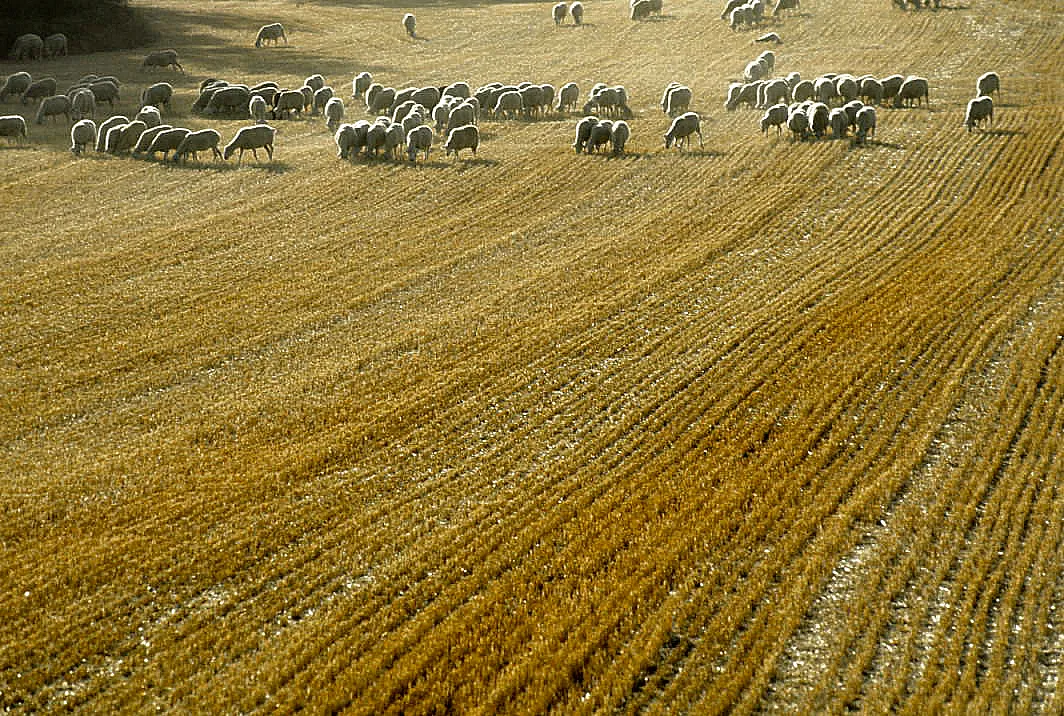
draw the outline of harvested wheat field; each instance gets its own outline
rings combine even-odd
[[[0,708],[16,711],[148,712],[587,713],[1007,712],[1057,714],[1064,710],[1064,239],[1064,6],[1050,0],[948,0],[941,9],[899,9],[889,1],[810,0],[754,28],[730,30],[719,2],[667,0],[662,15],[632,22],[624,0],[585,0],[584,26],[553,24],[550,2],[341,3],[135,0],[163,35],[157,48],[0,65],[56,77],[60,93],[87,72],[120,78],[123,92],[113,112],[134,115],[142,88],[165,79],[176,89],[167,124],[219,130],[224,144],[249,121],[190,112],[204,78],[295,87],[319,72],[347,103],[346,122],[371,118],[350,91],[359,71],[388,87],[577,82],[582,105],[596,81],[627,88],[632,136],[622,157],[572,151],[578,111],[515,119],[481,118],[479,151],[445,158],[439,134],[428,160],[341,159],[321,116],[278,120],[274,157],[174,162],[69,150],[69,121],[34,123],[34,107],[9,97],[0,110],[29,117],[29,141],[0,141]],[[759,132],[760,109],[724,110],[726,88],[765,47],[753,38],[777,31],[775,74],[921,75],[929,80],[929,105],[877,108],[877,131],[864,143]],[[673,79],[691,87],[705,145],[665,149],[662,92]],[[984,71],[1001,75],[993,123],[965,131],[965,106]],[[140,66],[148,50],[177,48],[185,72]],[[259,26],[283,22],[289,44],[253,46]],[[405,11],[417,14],[416,38],[400,26]]]

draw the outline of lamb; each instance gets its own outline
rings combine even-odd
[[[559,25],[563,23],[568,13],[568,5],[564,2],[557,2],[552,9],[552,15],[555,25]]]
[[[135,120],[144,122],[148,129],[162,124],[161,115],[157,107],[149,105],[142,107],[135,117]]]
[[[218,148],[221,137],[220,133],[213,129],[204,129],[197,131],[191,132],[184,137],[173,155],[173,161],[178,164],[181,160],[191,154],[194,161],[198,161],[198,152],[211,150],[214,158],[221,159],[222,155]]]
[[[0,116],[0,136],[13,138],[17,143],[28,138],[27,128],[25,119],[20,115],[9,115],[5,116]]]
[[[89,89],[79,89],[70,94],[71,106],[71,116],[75,121],[79,121],[87,116],[95,118],[95,97]]]
[[[260,95],[253,95],[250,99],[248,109],[249,116],[259,124],[266,124],[268,109],[267,103],[264,97]]]
[[[291,111],[301,115],[304,108],[305,99],[302,92],[295,90],[285,90],[275,95],[272,113],[272,119],[286,118]]]
[[[242,161],[244,151],[250,149],[257,161],[257,148],[266,148],[269,159],[272,160],[276,130],[271,126],[263,124],[258,124],[241,128],[225,147],[223,151],[223,160],[228,160],[237,149],[239,153],[238,164]]]
[[[927,79],[915,76],[908,76],[901,85],[896,96],[894,98],[894,108],[900,108],[904,106],[910,107],[915,103],[918,108],[922,97],[929,109],[929,84]]]
[[[428,160],[429,154],[433,139],[433,132],[427,125],[422,125],[409,131],[406,137],[406,151],[410,162],[416,162],[416,156],[418,151],[424,151],[424,161]]]
[[[85,151],[86,146],[94,145],[96,141],[97,129],[94,121],[90,119],[83,119],[76,122],[71,129],[71,146],[70,151],[76,156]]]
[[[61,114],[65,116],[68,122],[71,118],[71,103],[69,98],[65,95],[55,95],[43,99],[40,104],[36,116],[36,124],[43,124],[45,118],[50,116],[55,120]]]
[[[781,104],[776,104],[769,107],[759,122],[762,133],[766,133],[768,127],[773,126],[777,129],[778,137],[782,132],[782,125],[787,123],[789,116],[788,106]]]
[[[642,20],[646,19],[650,16],[652,7],[650,0],[638,0],[631,5],[631,12],[630,16],[631,20]]]
[[[7,77],[2,88],[0,88],[0,101],[4,101],[8,95],[17,95],[21,96],[29,87],[32,83],[32,76],[27,72],[21,71],[13,74]]]
[[[850,124],[850,120],[846,111],[842,108],[835,108],[830,111],[828,118],[828,122],[835,139],[842,139],[846,137]]]
[[[145,152],[151,145],[155,137],[160,133],[167,130],[172,129],[172,125],[162,124],[155,127],[149,127],[142,133],[132,151],[134,155]]]
[[[983,73],[977,80],[976,97],[989,96],[996,91],[1000,93],[1000,80],[999,75],[994,71]]]
[[[700,116],[694,112],[688,112],[674,119],[670,127],[664,136],[664,143],[667,150],[675,141],[677,149],[690,143],[690,134],[698,134],[700,147],[704,149],[704,145],[700,127]]]
[[[283,25],[279,22],[269,24],[262,26],[258,32],[255,42],[255,47],[260,49],[267,40],[272,40],[275,46],[278,44],[279,40],[283,39],[286,45],[288,44],[287,39]]]
[[[611,142],[612,136],[613,122],[609,120],[601,120],[592,127],[586,146],[588,154],[596,152],[600,148]]]
[[[179,147],[185,136],[189,134],[190,130],[186,128],[173,128],[157,132],[145,152],[152,158],[158,152],[162,152],[162,160],[165,161],[168,152],[175,150]]]
[[[56,94],[57,83],[54,77],[47,77],[35,81],[30,84],[22,94],[21,102],[24,106],[31,100],[39,100]]]
[[[141,135],[147,128],[143,122],[136,120],[110,128],[106,136],[105,149],[108,153],[117,154],[121,152],[127,152],[136,146]]]
[[[369,87],[373,84],[372,76],[369,72],[363,71],[356,76],[352,82],[352,98],[355,99],[361,98]]]
[[[142,68],[160,67],[165,68],[174,68],[184,73],[183,68],[178,61],[178,54],[176,50],[170,49],[150,52],[144,59],[142,63]]]
[[[586,146],[590,138],[592,130],[598,123],[598,118],[592,115],[588,115],[578,121],[576,128],[576,137],[572,146],[577,153],[580,153]]]
[[[964,122],[968,132],[971,132],[973,127],[979,125],[984,121],[988,121],[990,126],[992,126],[993,120],[993,99],[988,96],[980,96],[969,101],[967,105]]]
[[[507,91],[499,96],[498,100],[494,109],[494,113],[495,117],[506,116],[510,118],[516,118],[523,108],[523,100],[519,91]]]
[[[788,119],[788,128],[792,131],[792,141],[799,141],[805,137],[809,129],[809,122],[807,113],[801,109],[796,109],[790,112]]]
[[[165,82],[160,82],[147,87],[141,94],[141,106],[151,105],[161,109],[165,107],[169,109],[174,90],[173,86],[169,83]]]
[[[28,33],[17,37],[15,42],[9,54],[10,59],[17,61],[21,61],[25,59],[35,60],[43,60],[43,51],[44,43],[42,38],[36,34]]]
[[[618,120],[613,125],[611,136],[612,151],[614,155],[624,154],[626,143],[630,137],[631,131],[629,126],[624,120]]]
[[[582,25],[583,19],[584,8],[581,2],[577,1],[572,3],[570,7],[570,13],[573,19],[575,25]]]
[[[97,152],[103,152],[105,148],[107,135],[110,129],[115,126],[125,124],[130,121],[125,115],[114,115],[100,124],[98,128],[97,139],[95,148]]]
[[[42,53],[43,57],[51,57],[66,56],[68,51],[68,40],[65,34],[59,33],[54,33],[44,38],[43,43],[43,49]]]
[[[449,156],[453,152],[457,160],[459,157],[459,150],[470,148],[475,158],[476,152],[479,145],[479,129],[474,125],[466,125],[450,130],[443,146],[445,152],[445,156]]]
[[[329,130],[335,132],[341,123],[345,113],[345,108],[342,100],[338,97],[331,97],[325,105],[323,113]]]
[[[112,81],[103,79],[94,82],[89,85],[89,89],[93,94],[97,103],[107,102],[112,109],[115,101],[120,99],[120,91],[118,85]]]
[[[876,127],[876,112],[875,107],[869,105],[862,108],[857,114],[855,119],[857,128],[856,137],[856,142],[861,145],[870,134],[874,135]]]
[[[672,117],[687,111],[692,100],[693,94],[690,88],[682,85],[678,85],[667,91],[665,99],[665,106],[664,111],[668,116]]]
[[[411,38],[416,38],[416,19],[413,13],[406,13],[402,19],[402,25]]]

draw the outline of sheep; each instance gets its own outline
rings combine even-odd
[[[674,87],[666,93],[664,111],[668,116],[673,117],[684,112],[688,111],[693,95],[691,88],[681,85]]]
[[[379,91],[371,95],[367,93],[367,112],[371,114],[379,114],[389,109],[393,103],[396,95],[396,89],[389,87],[382,87]]]
[[[326,86],[326,82],[322,74],[315,74],[305,78],[303,85],[310,87],[314,92]]]
[[[732,83],[729,87],[725,107],[726,111],[733,111],[737,109],[739,105],[744,103],[751,107],[756,107],[758,96],[758,91],[762,83],[760,80],[752,83]]]
[[[503,116],[511,118],[516,118],[523,108],[523,100],[520,92],[515,90],[505,92],[499,96],[495,107],[493,111],[496,118]]]
[[[556,92],[555,88],[551,83],[547,83],[539,85],[541,105],[539,110],[543,113],[545,113],[552,107]]]
[[[755,39],[754,42],[761,43],[766,43],[771,42],[778,45],[783,43],[783,41],[779,35],[773,31],[762,35]]]
[[[145,152],[151,145],[155,137],[160,133],[167,130],[172,129],[172,126],[167,124],[161,124],[155,127],[149,127],[141,134],[131,152],[135,155]]]
[[[586,146],[590,138],[592,130],[599,122],[598,116],[588,115],[579,120],[576,126],[576,137],[572,146],[576,153],[581,153]]]
[[[342,99],[338,97],[331,97],[326,103],[323,112],[326,121],[326,125],[330,131],[335,132],[343,120],[345,109]]]
[[[829,117],[830,111],[828,105],[822,102],[814,102],[808,110],[808,116],[810,128],[815,137],[820,138],[826,131],[829,125]]]
[[[575,110],[579,99],[579,88],[577,84],[572,82],[568,82],[561,87],[558,92],[558,102],[556,108],[558,112],[571,111]]]
[[[846,114],[851,127],[856,128],[856,114],[866,105],[860,100],[854,100],[847,103],[841,108]]]
[[[227,86],[228,83],[221,81],[216,81],[202,86],[199,95],[190,108],[194,112],[201,112],[205,109],[214,93]]]
[[[25,119],[20,115],[8,115],[6,116],[0,116],[0,136],[13,138],[16,143],[28,139],[27,127]]]
[[[315,90],[311,86],[303,84],[299,89],[299,91],[303,96],[303,111],[309,111],[312,109]]]
[[[315,116],[323,112],[325,106],[329,100],[333,98],[334,92],[331,87],[325,86],[315,91],[313,96],[311,116]]]
[[[21,96],[29,87],[32,83],[32,76],[27,72],[21,71],[13,74],[7,77],[0,91],[0,101],[4,101],[8,95],[17,95]]]
[[[97,129],[94,121],[90,119],[83,119],[76,122],[71,129],[71,144],[70,151],[76,156],[85,150],[85,146],[95,145]]]
[[[613,122],[610,120],[601,120],[592,127],[586,146],[587,153],[590,154],[595,152],[600,148],[610,143],[612,139]]]
[[[519,90],[522,101],[522,112],[526,117],[530,118],[536,115],[539,111],[543,104],[541,87],[537,85],[532,85]]]
[[[786,104],[790,98],[790,88],[785,80],[781,79],[776,79],[764,83],[761,87],[759,92],[760,98],[760,106],[756,108],[766,108],[781,103]]]
[[[836,108],[831,110],[828,116],[828,122],[835,139],[842,139],[846,137],[851,123],[846,111],[842,108]]]
[[[860,98],[865,102],[871,104],[878,104],[882,101],[883,95],[883,85],[879,80],[873,77],[866,77],[861,79],[860,84]]]
[[[141,94],[141,106],[151,105],[161,109],[165,107],[169,109],[174,90],[173,86],[169,83],[165,82],[158,82],[144,89]]]
[[[87,86],[93,82],[99,79],[98,75],[91,73],[81,77],[76,84]]]
[[[78,89],[69,95],[71,103],[71,115],[73,120],[79,121],[87,116],[94,118],[95,114],[95,97],[89,89]]]
[[[559,25],[563,23],[568,13],[568,7],[566,2],[557,2],[552,9],[552,15],[555,25]]]
[[[120,99],[120,91],[118,85],[112,81],[102,79],[94,82],[89,85],[89,89],[93,94],[97,103],[107,102],[112,109],[115,101]]]
[[[284,90],[275,96],[272,114],[272,119],[278,119],[287,117],[291,111],[300,114],[303,112],[305,99],[302,92],[295,90]]]
[[[762,133],[766,133],[768,128],[772,126],[776,128],[778,137],[782,132],[782,125],[787,123],[789,115],[788,107],[783,104],[775,104],[768,108],[760,121],[760,128]]]
[[[857,128],[856,137],[856,142],[861,145],[869,135],[874,135],[876,127],[876,112],[875,107],[866,104],[857,114],[855,120]]]
[[[700,127],[700,116],[694,112],[688,112],[675,118],[664,136],[664,144],[666,149],[670,148],[674,142],[678,149],[690,143],[690,134],[698,134],[700,147],[704,149],[704,145]]]
[[[882,101],[894,99],[897,95],[899,90],[905,79],[901,74],[895,74],[881,79],[880,83],[882,87]]]
[[[772,13],[774,17],[780,16],[784,10],[795,10],[800,9],[800,0],[777,0]]]
[[[984,120],[988,121],[991,128],[993,123],[993,99],[988,96],[980,96],[969,101],[967,105],[964,122],[968,132],[971,132],[973,127],[981,124]]]
[[[923,98],[929,109],[929,84],[927,79],[915,76],[908,76],[901,85],[896,96],[894,98],[894,108],[911,107],[915,101],[916,107],[920,107],[920,99]]]
[[[115,126],[108,130],[105,142],[105,149],[108,153],[117,154],[121,152],[127,152],[136,146],[141,135],[148,127],[141,121],[134,120],[128,123]]]
[[[223,151],[223,160],[228,160],[236,150],[239,150],[238,165],[242,162],[243,151],[250,149],[257,161],[257,148],[265,148],[269,158],[272,162],[275,135],[276,131],[273,127],[263,124],[257,124],[241,128],[225,147]]]
[[[142,63],[142,68],[148,68],[157,67],[168,68],[172,67],[184,73],[183,68],[178,61],[178,54],[176,50],[170,49],[150,52],[144,59]]]
[[[54,77],[46,77],[41,79],[33,81],[22,94],[21,102],[24,106],[31,100],[38,100],[55,95],[57,88],[57,83]]]
[[[162,124],[161,115],[157,107],[148,105],[141,108],[134,119],[140,121],[144,122],[147,128],[155,127]]]
[[[416,89],[411,94],[410,99],[415,102],[427,108],[433,107],[440,102],[442,94],[439,88],[432,86],[429,86]]]
[[[42,38],[36,34],[28,33],[17,37],[15,42],[9,54],[10,59],[17,61],[21,61],[25,59],[35,60],[43,60],[43,51],[44,43]]]
[[[186,128],[172,128],[157,132],[146,150],[149,157],[153,157],[158,152],[162,152],[162,161],[166,160],[168,152],[175,150],[179,147],[185,136],[189,134],[190,130]]]
[[[801,80],[793,86],[791,96],[793,102],[801,102],[812,99],[815,95],[815,87],[812,81],[808,80]]]
[[[419,105],[415,105],[415,108],[405,115],[398,123],[402,125],[404,135],[414,128],[425,124],[424,108]]]
[[[476,113],[474,107],[470,104],[463,104],[452,109],[449,114],[444,134],[449,133],[451,129],[466,125],[476,124]]]
[[[612,151],[614,155],[624,154],[626,143],[630,137],[631,133],[629,125],[623,120],[619,120],[613,123],[611,138]]]
[[[386,129],[383,147],[386,155],[390,155],[392,159],[397,161],[401,159],[401,153],[405,144],[406,131],[402,124],[392,123]]]
[[[740,5],[732,9],[729,14],[729,26],[732,30],[734,32],[739,30],[743,22],[743,4]]]
[[[386,125],[378,121],[370,126],[367,130],[365,140],[364,155],[376,157],[380,149],[384,146],[386,139],[388,130]]]
[[[833,99],[838,96],[837,93],[833,76],[821,76],[814,81],[814,97],[820,102],[826,105],[830,105]]]
[[[765,50],[757,58],[758,61],[763,61],[767,68],[766,77],[771,76],[774,70],[776,56],[774,52],[770,50]]]
[[[999,75],[995,72],[991,71],[983,74],[977,80],[976,93],[976,97],[989,96],[996,91],[1000,93],[1000,80]]]
[[[206,115],[224,114],[242,116],[248,110],[251,97],[249,89],[242,85],[231,85],[222,88],[213,93],[204,111]]]
[[[835,89],[837,97],[841,97],[844,104],[854,100],[860,95],[860,87],[856,79],[850,75],[841,75],[835,78]]]
[[[352,81],[352,99],[360,99],[373,82],[371,73],[364,71],[355,76],[355,77]]]
[[[583,20],[584,8],[581,2],[577,1],[572,3],[570,7],[570,14],[572,17],[575,25],[583,25]]]
[[[213,129],[205,129],[191,132],[184,137],[173,154],[173,163],[179,163],[182,159],[186,159],[190,153],[193,160],[198,162],[198,152],[211,150],[214,158],[221,159],[222,155],[218,148],[221,137],[220,133]]]
[[[721,21],[722,20],[728,19],[733,11],[734,10],[742,6],[746,0],[728,0],[720,16]]]
[[[71,118],[71,103],[69,98],[65,95],[55,95],[43,99],[40,104],[36,116],[36,124],[43,124],[45,117],[51,116],[54,122],[60,113],[65,116],[68,122]]]
[[[416,38],[416,19],[413,13],[406,13],[402,19],[402,26],[411,38]]]
[[[809,122],[807,113],[801,109],[795,109],[789,113],[788,122],[788,127],[792,133],[792,141],[799,141],[805,137],[809,129]]]
[[[335,133],[334,138],[338,148],[338,158],[354,160],[359,150],[366,145],[366,137],[371,125],[365,120],[359,120],[352,124],[342,124]]]
[[[430,127],[426,125],[422,125],[412,129],[406,134],[405,145],[407,155],[410,162],[416,162],[416,158],[417,152],[424,151],[424,161],[428,160],[430,150],[433,140],[433,133]]]
[[[268,106],[264,97],[259,95],[252,95],[249,101],[248,109],[249,117],[259,124],[266,124],[268,110]]]
[[[105,148],[107,134],[111,128],[115,126],[125,124],[130,121],[125,115],[114,115],[100,124],[98,128],[97,139],[95,148],[97,152],[103,152]]]
[[[475,157],[479,143],[479,129],[474,125],[467,125],[450,130],[443,146],[445,152],[445,156],[449,156],[453,152],[457,161],[461,149],[470,149]]]
[[[258,32],[254,45],[258,49],[268,40],[272,40],[275,47],[282,38],[287,46],[288,42],[283,25],[279,22],[269,24],[262,26]]]
[[[68,40],[65,34],[59,33],[55,33],[43,38],[42,57],[51,57],[66,56],[68,51]]]
[[[652,6],[650,0],[638,0],[631,5],[631,9],[630,20],[642,20],[646,19],[650,16]]]

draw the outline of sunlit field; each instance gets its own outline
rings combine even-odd
[[[346,101],[346,122],[373,118],[351,97],[353,76],[365,70],[386,87],[577,82],[582,102],[597,81],[628,89],[632,134],[624,156],[573,152],[577,111],[511,120],[481,117],[478,154],[446,157],[438,134],[428,160],[342,159],[320,115],[278,121],[274,157],[173,162],[70,150],[69,121],[34,123],[35,108],[8,97],[0,112],[29,118],[28,141],[0,140],[0,708],[20,711],[239,713],[248,711],[390,713],[831,713],[1064,712],[1064,239],[1064,6],[1049,0],[947,0],[941,9],[901,10],[887,0],[809,0],[753,29],[730,30],[717,1],[666,0],[662,16],[633,22],[623,0],[585,0],[584,26],[553,24],[550,2],[343,3],[137,0],[163,37],[158,47],[0,64],[0,74],[54,75],[60,92],[91,71],[123,82],[113,114],[135,115],[143,88],[165,79],[176,89],[166,123],[232,136],[250,121],[190,112],[204,78],[296,88],[316,72]],[[922,75],[930,81],[929,107],[879,107],[877,132],[864,144],[759,131],[760,109],[724,110],[727,87],[763,49],[777,53],[774,74]],[[674,79],[692,88],[705,145],[665,150],[662,91]],[[993,124],[965,131],[964,108],[984,71],[1001,74]],[[150,49],[176,48],[185,72],[140,66]],[[282,21],[290,42],[254,48],[259,25]],[[417,38],[399,24],[406,11],[417,13]],[[753,42],[773,30],[783,45]]]

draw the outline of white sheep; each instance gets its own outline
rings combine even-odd
[[[166,124],[162,124],[155,127],[150,127],[141,133],[136,145],[133,147],[132,152],[134,155],[142,153],[148,150],[156,136],[161,132],[174,128],[170,125]]]
[[[882,88],[882,100],[893,100],[897,95],[899,90],[905,79],[901,74],[894,74],[879,80]]]
[[[776,59],[776,56],[774,52],[770,50],[765,50],[758,56],[757,60],[763,62],[766,67],[765,77],[769,77],[773,73]]]
[[[134,119],[144,122],[147,128],[152,128],[162,124],[161,114],[156,106],[148,105],[140,109]]]
[[[875,134],[877,120],[875,107],[866,104],[856,115],[855,122],[857,127],[856,136],[856,142],[859,144],[863,143],[868,136]]]
[[[385,117],[383,124],[380,117],[376,122],[370,126],[366,133],[364,155],[367,157],[371,156],[376,157],[380,149],[384,147],[387,136],[389,121]]]
[[[101,123],[98,128],[97,140],[95,148],[97,152],[103,152],[105,148],[106,142],[107,134],[112,127],[128,123],[130,121],[125,115],[114,115]]]
[[[373,83],[372,76],[369,72],[363,71],[356,76],[352,81],[352,99],[360,99],[366,91]]]
[[[973,127],[980,125],[984,121],[988,121],[991,128],[993,123],[993,114],[994,106],[993,99],[988,96],[980,96],[969,101],[967,105],[964,122],[968,132],[971,132]]]
[[[141,135],[148,127],[141,121],[135,120],[131,122],[110,128],[106,136],[105,149],[108,153],[117,154],[121,152],[127,152],[136,146]]]
[[[325,78],[319,73],[317,73],[307,77],[304,81],[303,85],[308,86],[313,90],[316,91],[326,86]]]
[[[459,151],[462,149],[470,149],[475,158],[479,142],[479,129],[474,125],[466,125],[450,130],[443,146],[445,152],[445,156],[449,156],[453,152],[457,160],[459,157]]]
[[[28,138],[27,128],[25,119],[20,115],[8,115],[6,116],[0,116],[0,137],[8,137],[13,138],[17,143]]]
[[[94,145],[96,140],[97,130],[95,122],[90,119],[81,119],[74,124],[71,129],[71,146],[70,150],[75,156],[85,151],[85,147]]]
[[[859,83],[860,87],[859,94],[860,98],[865,102],[871,104],[878,104],[882,101],[883,95],[883,86],[881,82],[874,77],[862,77]]]
[[[568,82],[562,86],[558,92],[558,98],[557,111],[562,112],[575,110],[579,100],[579,88],[577,84],[572,82]]]
[[[65,95],[55,95],[43,99],[40,104],[36,115],[36,124],[43,124],[45,117],[52,117],[54,122],[60,114],[64,115],[69,122],[71,118],[71,103],[69,98]]]
[[[17,61],[21,61],[25,59],[35,60],[41,60],[43,56],[44,43],[42,38],[36,34],[28,33],[17,37],[15,42],[9,54],[10,59]]]
[[[919,108],[920,102],[922,98],[929,109],[929,84],[926,78],[915,76],[909,76],[902,83],[898,90],[897,94],[894,98],[894,108],[901,108],[902,106],[911,107],[914,103]]]
[[[338,149],[338,159],[353,159],[357,156],[358,150],[365,146],[367,133],[370,127],[369,121],[359,120],[353,124],[343,123],[334,134],[334,140]]]
[[[288,117],[290,112],[300,114],[304,111],[305,99],[303,93],[298,90],[283,90],[275,95],[272,116],[273,120]]]
[[[382,87],[375,93],[367,92],[367,112],[371,114],[377,114],[389,110],[394,101],[396,94],[396,89],[389,87]]]
[[[259,124],[264,124],[267,120],[268,106],[265,98],[260,95],[254,95],[250,98],[248,108],[249,116]]]
[[[183,68],[178,61],[178,54],[176,50],[172,49],[150,52],[144,59],[142,63],[142,68],[160,67],[165,68],[172,67],[184,73]]]
[[[775,104],[768,108],[760,121],[760,128],[762,133],[766,133],[768,128],[772,126],[776,128],[778,137],[782,132],[782,126],[787,123],[789,115],[788,107],[783,104]]]
[[[576,126],[576,133],[575,140],[572,146],[577,153],[581,153],[586,146],[590,138],[593,128],[598,124],[599,120],[597,116],[589,115],[579,120]]]
[[[76,122],[86,117],[95,117],[95,97],[91,91],[85,87],[74,91],[70,96],[71,104],[71,116]]]
[[[223,159],[227,161],[235,151],[239,149],[238,166],[241,162],[244,151],[250,149],[257,161],[257,148],[265,148],[268,156],[272,161],[276,130],[271,126],[263,124],[258,124],[241,128],[225,147],[223,151]]]
[[[569,10],[575,25],[582,25],[583,22],[584,8],[581,2],[577,1],[572,3]]]
[[[989,96],[996,91],[1000,93],[1000,80],[999,75],[995,72],[991,71],[983,74],[977,80],[976,93],[977,97],[985,96]]]
[[[666,91],[664,112],[671,117],[688,111],[693,95],[692,91],[689,87],[681,85],[676,85]]]
[[[835,85],[836,95],[842,98],[844,104],[854,100],[860,96],[860,86],[856,79],[851,75],[844,74],[835,78]]]
[[[258,32],[255,43],[256,48],[262,47],[267,40],[272,40],[275,47],[282,38],[287,46],[288,42],[283,25],[279,22],[269,24],[262,26]]]
[[[162,161],[166,160],[168,152],[175,150],[180,146],[181,142],[191,131],[186,128],[172,128],[157,132],[146,150],[149,157],[153,157],[158,152],[162,152]]]
[[[214,92],[204,111],[205,115],[227,114],[242,116],[249,108],[251,95],[249,89],[243,85],[229,85]]]
[[[32,76],[27,72],[21,71],[13,74],[7,77],[0,91],[0,101],[4,101],[8,95],[12,95],[21,96],[29,87],[32,83]]]
[[[611,136],[612,151],[614,155],[624,154],[625,150],[625,146],[631,134],[630,126],[623,120],[618,120],[613,124]]]
[[[700,116],[694,112],[688,112],[675,118],[664,136],[665,149],[670,148],[674,142],[678,149],[689,144],[691,134],[697,134],[699,139],[700,147],[704,149],[704,145],[700,127]]]
[[[220,133],[213,129],[205,129],[191,132],[184,137],[173,155],[173,161],[177,163],[191,154],[194,161],[198,161],[198,152],[211,150],[214,158],[222,159],[222,154],[218,148],[221,137]]]
[[[746,104],[753,109],[757,105],[759,89],[764,81],[757,81],[749,83],[730,83],[725,104],[726,111],[733,111],[737,109],[740,104]]]
[[[733,11],[745,4],[745,0],[728,0],[720,16],[721,21],[722,20],[728,19]]]
[[[410,37],[416,38],[416,19],[413,13],[406,13],[402,19],[402,26]]]
[[[801,80],[792,87],[791,98],[793,102],[801,102],[812,99],[815,95],[815,87],[812,81],[808,80]]]
[[[820,102],[828,106],[838,95],[837,91],[835,87],[834,76],[820,76],[814,82],[814,97]]]
[[[433,132],[426,124],[412,129],[407,133],[406,140],[406,149],[409,161],[415,162],[418,151],[424,151],[424,161],[428,160],[429,154],[433,139]]]
[[[790,98],[790,88],[786,81],[782,79],[776,79],[765,82],[759,89],[759,93],[760,99],[758,108],[766,108],[781,103],[787,104]]]
[[[566,2],[557,2],[552,9],[552,16],[555,24],[558,25],[562,24],[568,14],[568,6]]]
[[[338,97],[331,97],[325,105],[323,113],[329,130],[335,132],[341,123],[344,117],[345,109],[343,101]]]
[[[476,124],[476,113],[474,105],[464,103],[454,108],[449,113],[444,134],[449,133],[451,129],[466,125]]]
[[[163,107],[169,108],[169,104],[172,98],[174,92],[174,88],[170,83],[164,82],[158,82],[144,89],[141,94],[141,106],[151,105],[157,107],[161,111]]]

